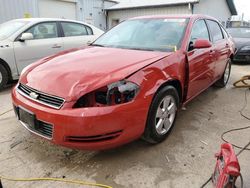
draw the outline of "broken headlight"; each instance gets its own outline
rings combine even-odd
[[[109,106],[113,105],[126,103],[132,101],[135,97],[137,94],[139,90],[139,86],[136,84],[132,82],[124,80],[123,80],[108,85],[95,91],[85,95],[82,97],[75,103],[74,108],[88,107]]]

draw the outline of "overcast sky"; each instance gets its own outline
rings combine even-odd
[[[238,14],[241,15],[242,15],[243,12],[244,14],[244,19],[246,20],[250,20],[250,1],[248,0],[234,0],[235,4],[237,8]]]

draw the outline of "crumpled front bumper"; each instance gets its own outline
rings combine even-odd
[[[45,138],[58,145],[73,148],[91,150],[99,150],[113,148],[132,141],[139,138],[143,134],[146,123],[147,115],[151,100],[151,97],[143,98],[137,98],[133,101],[125,104],[105,107],[97,107],[73,109],[72,107],[74,102],[66,102],[63,107],[59,110],[44,106],[23,96],[17,92],[16,87],[12,91],[12,95],[13,105],[16,107],[20,107],[35,114],[36,119],[42,122],[44,122],[53,126],[53,133],[51,139],[45,137],[38,132],[30,129],[26,125],[25,127],[33,133],[41,137]]]

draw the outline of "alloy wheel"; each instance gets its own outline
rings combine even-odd
[[[3,76],[1,72],[0,73],[0,84],[1,84],[3,80]]]
[[[167,133],[170,129],[172,126],[174,122],[177,110],[177,108],[175,100],[172,96],[168,95],[169,96],[164,97],[160,103],[157,109],[155,120],[155,124],[156,130],[158,134],[163,135]]]
[[[230,74],[230,64],[228,61],[224,74],[224,83],[226,84],[228,81]]]

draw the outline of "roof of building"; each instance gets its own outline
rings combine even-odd
[[[209,19],[216,20],[216,19],[212,17],[207,15],[197,14],[170,14],[172,15],[164,14],[166,15],[162,14],[164,15],[151,15],[141,16],[130,18],[131,20],[138,19],[166,19],[164,18],[169,19],[167,18],[172,19],[179,19],[196,18],[204,18]]]
[[[179,5],[184,4],[194,3],[198,3],[201,1],[199,0],[122,0],[117,4],[113,6],[106,9],[107,10],[115,10],[128,9],[141,8],[148,7],[167,6]],[[226,0],[227,3],[229,8],[232,15],[237,15],[237,11],[234,2],[234,0]],[[120,0],[115,0],[118,1]]]
[[[104,1],[116,3],[119,3],[119,0],[104,0]]]
[[[226,0],[229,8],[232,15],[237,15],[238,14],[237,11],[236,6],[235,8],[234,0]]]
[[[197,3],[200,1],[198,0],[123,0],[117,4],[107,9],[108,10],[116,10],[123,9],[140,8],[147,7],[164,6],[176,5],[183,4],[193,3]]]

